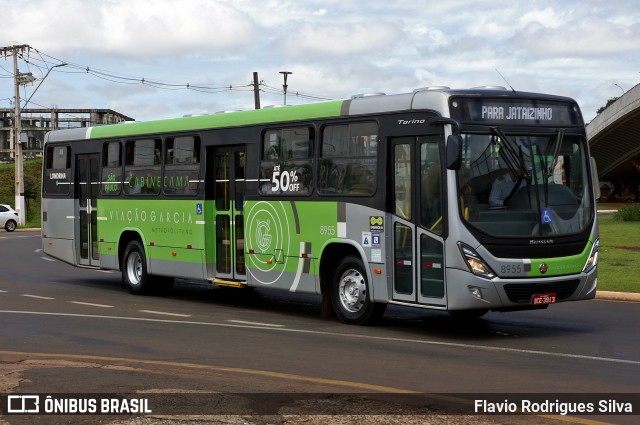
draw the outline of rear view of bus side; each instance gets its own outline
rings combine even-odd
[[[394,95],[361,95],[342,101],[49,132],[44,147],[42,219],[43,248],[48,255],[76,266],[121,271],[123,282],[133,294],[168,290],[176,278],[208,281],[220,286],[269,288],[322,295],[324,311],[332,311],[345,323],[367,324],[382,316],[388,303],[445,311],[474,318],[492,310],[503,311],[544,308],[551,304],[595,297],[598,238],[593,185],[597,178],[588,149],[583,121],[577,104],[570,98],[493,89],[454,90],[435,88]]]

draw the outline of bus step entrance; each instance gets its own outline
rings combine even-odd
[[[210,282],[218,286],[230,287],[239,288],[244,288],[248,287],[247,283],[243,281],[235,281],[218,279],[214,279]]]

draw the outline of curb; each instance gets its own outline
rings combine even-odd
[[[596,295],[596,299],[608,300],[619,301],[625,301],[640,302],[640,293],[612,292],[614,291],[601,291],[597,290]]]

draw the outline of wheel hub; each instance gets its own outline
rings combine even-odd
[[[357,270],[347,270],[340,281],[339,290],[340,299],[341,303],[345,309],[351,312],[356,312],[360,310],[364,304],[366,295],[366,287],[364,278]]]

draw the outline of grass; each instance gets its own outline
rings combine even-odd
[[[598,280],[598,288],[601,290],[627,292],[640,292],[640,222],[618,220],[614,215],[599,215],[600,229],[600,242]],[[27,205],[26,217],[27,221],[27,227],[40,227],[40,198],[41,176],[41,159],[25,161],[24,168],[26,201]],[[14,191],[15,172],[14,165],[10,164],[0,164],[0,202],[13,206],[15,202]],[[621,209],[629,205],[620,205],[598,206],[598,209]]]
[[[631,292],[640,292],[640,222],[624,221],[618,220],[612,215],[599,215],[600,241],[598,269],[598,289],[610,291]]]

